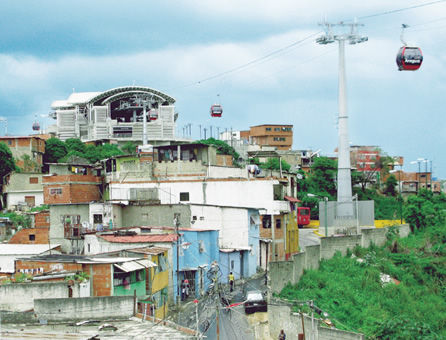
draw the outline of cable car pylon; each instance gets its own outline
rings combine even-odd
[[[348,125],[347,100],[346,89],[345,56],[344,48],[346,40],[352,45],[368,41],[367,37],[358,35],[357,30],[357,26],[363,26],[362,24],[358,24],[356,20],[351,24],[340,23],[334,24],[329,23],[325,20],[324,24],[319,24],[325,27],[324,28],[326,35],[320,37],[315,41],[320,44],[326,44],[338,41],[339,45],[339,114],[338,122],[339,126],[338,135],[339,140],[338,145],[338,162],[337,185],[337,198],[339,202],[344,204],[339,204],[336,218],[344,220],[353,220],[354,213],[352,197],[351,170]],[[338,35],[333,33],[333,26],[350,27],[350,32]]]

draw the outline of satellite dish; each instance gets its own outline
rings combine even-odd
[[[84,230],[89,229],[90,224],[88,223],[90,222],[85,221],[83,222],[82,223],[82,227]]]

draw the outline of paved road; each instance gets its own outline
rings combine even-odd
[[[320,244],[320,237],[314,233],[315,229],[317,232],[317,229],[307,228],[301,228],[303,229],[299,229],[299,245],[302,249],[310,245],[316,245]]]
[[[217,339],[217,329],[216,316],[217,305],[219,305],[218,315],[219,325],[219,338],[222,340],[255,340],[255,326],[253,326],[245,313],[243,305],[241,305],[228,309],[218,304],[215,298],[209,297],[202,297],[198,303],[198,326],[201,332],[205,335],[207,339]],[[231,304],[243,302],[244,291],[257,289],[263,291],[266,289],[263,274],[260,274],[249,280],[240,280],[236,282],[234,292],[230,292],[227,285],[223,285],[223,295],[229,299]],[[188,301],[182,304],[181,312],[172,317],[172,321],[192,329],[197,329],[197,316],[197,305],[192,301]]]

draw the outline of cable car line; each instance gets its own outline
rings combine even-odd
[[[368,19],[374,17],[391,14],[408,10],[412,9],[417,8],[428,6],[440,3],[445,2],[446,0],[439,0],[437,1],[436,1],[424,4],[411,6],[411,7],[402,8],[385,12],[375,14],[361,17],[355,18],[359,20]],[[347,21],[352,21],[356,19],[347,19],[349,20],[344,20],[344,22]]]
[[[285,47],[275,51],[267,55],[242,65],[229,70],[223,72],[198,81],[193,82],[179,87],[168,89],[170,91],[187,87],[194,85],[200,84],[205,82],[222,76],[228,74],[246,67],[256,63],[270,57],[301,43],[319,34],[323,31],[319,31],[306,37]]]

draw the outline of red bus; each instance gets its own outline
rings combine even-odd
[[[301,228],[306,225],[309,225],[310,223],[310,208],[306,207],[297,207],[297,223],[299,228]]]

